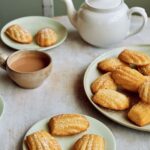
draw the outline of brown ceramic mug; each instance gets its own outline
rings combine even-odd
[[[39,51],[33,50],[35,51],[20,50],[22,51],[18,51],[7,57],[3,54],[0,54],[0,66],[7,71],[7,72],[9,76],[15,83],[21,87],[30,89],[32,88],[36,88],[42,84],[45,79],[49,76],[51,69],[52,65],[52,61],[50,56],[46,53]]]

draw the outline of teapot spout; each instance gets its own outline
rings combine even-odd
[[[62,0],[65,2],[67,9],[68,16],[70,20],[70,21],[75,28],[77,28],[77,13],[74,7],[72,0]]]

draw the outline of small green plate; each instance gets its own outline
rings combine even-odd
[[[1,120],[4,110],[4,103],[2,97],[0,95],[0,118]]]
[[[18,19],[16,19],[10,22],[3,27],[1,31],[1,38],[4,43],[8,46],[14,49],[19,50],[40,50],[42,51],[51,49],[58,46],[63,43],[66,38],[68,34],[67,29],[61,24],[53,19],[47,17],[39,16],[31,16],[27,17],[23,17]],[[53,45],[48,47],[41,47],[36,44],[34,40],[33,41],[31,44],[22,44],[15,42],[9,38],[8,37],[5,33],[6,29],[13,24],[18,24],[20,25],[26,29],[34,36],[40,29],[48,27],[52,29],[57,33],[58,39],[56,43],[56,44]]]
[[[109,128],[108,128],[101,122],[91,117],[87,116],[85,116],[88,120],[90,124],[88,130],[82,133],[71,136],[57,137],[55,137],[58,141],[60,144],[62,148],[62,150],[71,150],[72,147],[75,142],[81,137],[86,134],[95,134],[99,135],[103,137],[105,141],[105,150],[116,150],[116,144],[115,139],[112,133]],[[23,150],[27,150],[27,148],[24,141],[25,141],[27,135],[28,135],[41,130],[44,130],[49,132],[48,125],[49,119],[51,118],[47,118],[38,122],[30,128],[28,132],[26,134],[23,141]]]

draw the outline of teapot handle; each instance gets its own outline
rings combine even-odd
[[[140,7],[133,7],[129,10],[128,14],[129,12],[129,16],[130,20],[131,18],[134,12],[135,13],[136,13],[142,16],[142,25],[137,29],[133,32],[129,33],[128,37],[129,37],[138,33],[144,28],[148,20],[148,17],[145,11],[146,10]]]

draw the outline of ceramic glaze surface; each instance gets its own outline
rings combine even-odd
[[[104,9],[108,9],[117,7],[121,2],[120,0],[86,0],[86,4],[87,3],[91,6],[95,8],[98,8],[101,9],[99,8]]]
[[[0,95],[0,120],[1,120],[4,110],[4,102],[2,97]]]
[[[5,71],[1,70],[0,75],[0,94],[4,97],[5,105],[6,106],[4,111],[3,116],[0,120],[0,134],[2,138],[0,138],[0,150],[22,150],[21,144],[24,136],[26,132],[33,124],[39,120],[52,116],[63,113],[78,113],[87,115],[95,118],[107,125],[114,134],[116,140],[117,150],[149,150],[150,146],[149,138],[150,134],[145,132],[141,132],[124,127],[114,122],[107,118],[101,113],[98,112],[91,104],[87,98],[84,91],[83,86],[83,76],[87,67],[96,57],[100,56],[104,53],[111,51],[111,49],[102,49],[93,47],[84,42],[79,36],[77,32],[70,23],[66,16],[53,18],[63,24],[69,30],[69,35],[67,41],[59,47],[54,50],[48,51],[46,52],[53,57],[53,66],[52,71],[50,75],[44,83],[39,88],[32,90],[28,90],[20,88],[11,82],[7,76]],[[144,29],[144,30],[137,35],[127,39],[123,43],[111,48],[122,47],[127,47],[131,45],[145,44],[150,53],[150,18],[148,24]],[[13,50],[6,46],[0,41],[0,53],[5,53],[8,55],[12,54]],[[135,28],[140,26],[141,17],[133,17],[134,24],[131,25]],[[96,76],[92,76],[93,80]],[[141,47],[142,50],[146,48]],[[113,55],[116,55],[115,51]],[[127,149],[127,144],[129,146]]]
[[[52,64],[52,60],[50,56],[46,53],[40,51],[34,50],[35,51],[31,50],[31,51],[22,50],[17,52],[16,52],[11,55],[7,57],[5,55],[1,54],[0,55],[0,67],[2,67],[8,74],[11,79],[18,85],[23,88],[30,89],[36,88],[40,86],[49,75],[51,70]]]
[[[56,139],[60,144],[62,148],[62,150],[72,150],[72,147],[76,141],[84,135],[87,134],[96,134],[103,137],[105,141],[105,150],[116,150],[116,144],[115,139],[112,133],[111,132],[104,124],[97,120],[91,117],[87,116],[85,116],[88,120],[90,124],[90,127],[86,130],[88,131],[82,132],[82,133],[70,136],[60,137],[55,137]],[[35,132],[40,130],[44,130],[48,132],[49,132],[48,126],[47,125],[49,121],[50,118],[46,118],[38,122],[30,128],[28,132],[26,134],[24,138],[25,141],[26,137],[26,136],[31,134]],[[26,146],[24,140],[23,142],[23,146],[22,150],[28,150]]]
[[[145,54],[150,55],[150,47],[148,46],[135,46],[133,47],[125,47],[115,48],[110,51],[106,51],[108,52],[101,55],[100,55],[90,64],[85,73],[84,78],[84,87],[86,94],[89,99],[89,100],[94,107],[103,114],[107,117],[116,122],[127,127],[138,130],[143,131],[145,131],[150,132],[150,125],[148,125],[141,127],[138,126],[129,121],[126,116],[127,116],[127,111],[120,111],[120,112],[107,109],[104,108],[99,106],[93,102],[92,98],[93,94],[91,90],[91,85],[95,79],[102,75],[98,70],[97,68],[97,64],[102,61],[106,59],[107,59],[111,58],[116,57],[125,49],[130,49],[145,53]],[[133,97],[134,101],[135,101],[137,97],[136,98],[135,93]]]
[[[85,2],[80,8],[78,12],[75,11],[73,4],[71,0],[64,0],[66,4],[68,12],[68,15],[72,24],[76,27],[79,32],[79,33],[84,40],[90,44],[99,47],[108,47],[116,43],[118,43],[130,36],[135,34],[139,32],[143,29],[146,24],[147,20],[147,15],[144,9],[139,7],[134,7],[130,9],[128,7],[124,2],[125,1],[118,0],[114,1],[114,0],[107,1],[109,0],[86,0]],[[143,21],[141,26],[133,32],[130,32],[131,17],[133,13],[137,13],[143,17]]]
[[[28,17],[24,17],[16,19],[12,21],[11,21],[5,25],[2,29],[0,33],[1,39],[6,45],[16,50],[36,50],[34,49],[38,50],[43,51],[51,49],[56,47],[63,43],[67,36],[67,30],[63,25],[58,22],[53,20],[53,19],[47,17],[39,16],[26,16]],[[28,44],[23,44],[17,43],[8,38],[5,33],[6,29],[10,26],[15,24],[18,24],[28,30],[32,35],[34,37],[35,34],[40,30],[46,27],[53,29],[56,33],[57,35],[57,42],[53,45],[46,47],[41,47],[35,43],[35,39],[32,43]]]
[[[128,34],[129,32],[130,20],[127,13],[128,9],[128,7],[124,4],[120,7],[122,7],[122,9],[118,9],[115,11],[111,11],[106,13],[104,12],[98,13],[100,12],[94,11],[93,11],[87,7],[87,5],[82,6],[79,11],[78,13],[78,17],[77,24],[78,30],[82,38],[92,45],[105,47],[124,39]],[[110,19],[105,19],[108,18]]]

